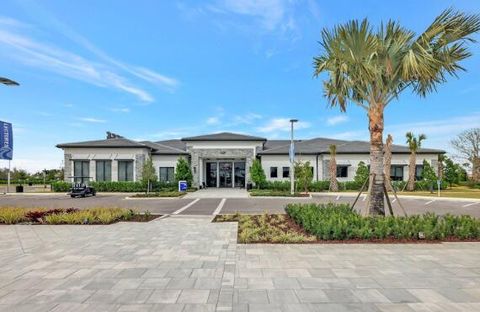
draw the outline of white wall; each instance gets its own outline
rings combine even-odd
[[[159,168],[162,167],[173,167],[175,173],[176,169],[177,160],[183,156],[179,155],[152,155],[152,160],[157,176],[158,179],[159,177]],[[182,157],[188,157],[186,155]]]
[[[256,154],[256,148],[263,145],[263,141],[193,141],[189,142],[185,142],[187,147],[202,149],[245,149],[249,148],[254,150],[254,157]]]
[[[273,181],[282,181],[289,180],[289,178],[283,178],[283,171],[282,167],[290,167],[290,163],[288,155],[262,155],[261,158],[262,167],[268,180]],[[314,167],[314,171],[313,180],[316,180],[317,173],[316,162],[316,155],[296,155],[295,160],[303,162],[310,161],[310,166]],[[277,167],[277,178],[270,178],[270,167]]]
[[[133,160],[135,163],[135,154],[144,154],[147,158],[149,154],[149,149],[143,148],[64,148],[64,154],[71,154],[71,163],[69,167],[71,168],[70,172],[64,174],[67,176],[74,176],[73,160],[90,160],[90,175],[94,181],[96,177],[95,172],[96,167],[95,164],[95,160],[112,160],[112,181],[118,181],[118,171],[117,160]],[[135,164],[134,162],[134,180],[136,180]]]

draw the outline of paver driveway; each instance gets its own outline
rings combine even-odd
[[[145,223],[122,223],[106,226],[0,226],[0,311],[259,311],[480,311],[480,243],[466,243],[387,245],[236,245],[236,223],[210,223],[210,216],[176,216]]]

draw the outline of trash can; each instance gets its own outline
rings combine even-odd
[[[16,188],[16,192],[19,193],[23,193],[24,189],[23,185],[17,185]]]
[[[250,182],[248,182],[246,186],[247,191],[251,190],[252,188],[252,183]]]

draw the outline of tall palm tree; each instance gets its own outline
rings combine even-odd
[[[458,71],[464,70],[458,63],[471,55],[466,43],[474,41],[470,36],[480,30],[480,16],[475,14],[467,14],[449,9],[439,15],[427,29],[418,36],[412,31],[400,26],[396,21],[389,21],[374,31],[366,18],[362,21],[354,20],[322,31],[320,43],[323,49],[320,55],[314,58],[315,77],[326,72],[329,78],[324,82],[324,90],[330,106],[339,108],[345,112],[349,103],[355,103],[367,111],[370,135],[370,157],[371,171],[375,178],[370,187],[370,199],[368,209],[370,214],[384,214],[383,136],[384,122],[384,109],[404,91],[408,89],[423,97],[436,90],[437,85],[445,82],[448,75],[457,75]]]
[[[407,142],[410,151],[409,164],[409,172],[407,188],[408,191],[413,191],[415,190],[416,156],[417,151],[421,148],[422,143],[426,138],[426,134],[421,134],[417,137],[411,132],[406,133]]]
[[[386,188],[389,192],[392,189],[390,179],[391,164],[392,156],[392,149],[393,137],[389,134],[388,133],[384,149],[384,168],[385,180]]]
[[[330,145],[329,148],[330,154],[329,169],[330,181],[329,190],[335,192],[339,191],[338,190],[337,172],[336,155],[336,145]]]

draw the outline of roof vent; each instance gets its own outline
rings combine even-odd
[[[124,138],[124,137],[114,133],[107,131],[107,139],[111,139]]]

